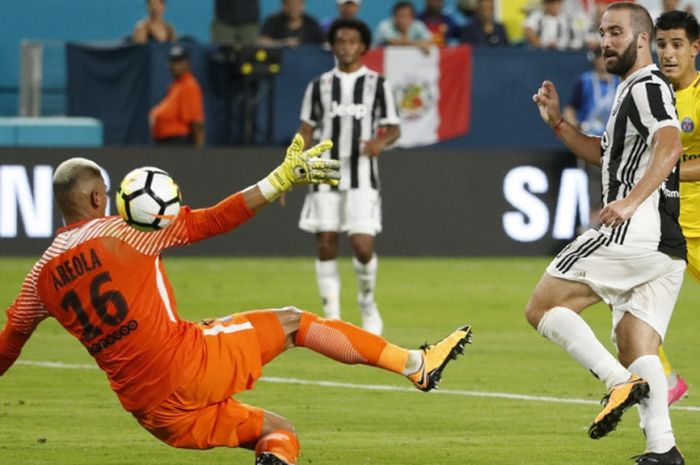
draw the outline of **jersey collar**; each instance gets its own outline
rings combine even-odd
[[[623,84],[634,81],[635,80],[644,74],[654,71],[658,71],[658,67],[654,64],[650,64],[636,71],[625,79],[622,83]]]
[[[353,78],[358,77],[366,73],[368,68],[364,65],[362,65],[359,69],[353,72],[349,73],[341,71],[336,65],[333,70],[334,74],[338,75],[339,77],[348,78]]]

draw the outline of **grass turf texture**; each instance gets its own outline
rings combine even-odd
[[[353,388],[278,383],[261,380],[254,391],[242,394],[238,398],[286,416],[296,425],[302,446],[301,464],[501,465],[532,464],[630,464],[629,456],[643,452],[644,444],[635,410],[627,413],[616,431],[600,441],[589,440],[585,431],[600,408],[596,405],[556,403],[434,393],[373,391]],[[438,340],[463,322],[473,324],[475,338],[464,357],[447,367],[441,388],[452,391],[478,391],[599,400],[605,387],[527,325],[521,313],[531,290],[547,264],[548,259],[419,259],[381,258],[377,297],[385,322],[385,337],[407,348]],[[157,441],[122,410],[101,371],[89,369],[58,369],[16,364],[0,380],[0,463],[10,465],[39,464],[252,464],[252,452],[240,450],[189,451],[173,449]],[[289,305],[319,311],[312,259],[168,259],[166,265],[178,300],[180,317],[195,320],[244,310]],[[408,388],[411,384],[397,376],[368,367],[340,365],[302,348],[286,353],[266,367],[265,376]],[[668,335],[666,349],[676,368],[691,384],[691,398],[681,401],[680,406],[698,406],[697,395],[700,378],[697,311],[700,287],[687,277]],[[85,350],[51,319],[42,323],[22,353],[21,361],[50,361],[95,365]],[[679,446],[690,464],[700,460],[700,411],[671,410]],[[8,306],[33,260],[1,259],[0,264],[0,304]],[[347,320],[358,323],[354,277],[349,259],[341,260],[343,315]],[[607,307],[599,304],[583,313],[602,341],[609,345],[610,317]]]

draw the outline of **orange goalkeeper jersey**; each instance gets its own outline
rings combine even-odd
[[[166,248],[188,244],[232,229],[253,216],[239,192],[209,209],[192,210],[184,206],[175,221],[166,229],[150,233],[140,232],[130,227],[118,216],[100,218],[62,228],[52,243],[25,279],[18,297],[7,311],[8,322],[0,335],[0,375],[12,364],[19,354],[19,350],[40,321],[51,315],[82,343],[108,377],[111,385],[125,409],[138,414],[147,412],[181,385],[191,379],[205,354],[201,332],[195,324],[179,319],[174,297],[159,254]]]

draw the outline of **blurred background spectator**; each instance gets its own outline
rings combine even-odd
[[[214,13],[210,28],[211,42],[216,43],[230,45],[245,45],[254,44],[257,40],[259,28],[259,23],[260,9],[259,0],[215,0],[214,9]]]
[[[321,24],[323,32],[327,32],[333,22],[337,19],[359,19],[358,15],[361,5],[361,0],[337,0],[337,15],[335,16],[325,18]]]
[[[454,18],[444,12],[444,0],[425,0],[425,9],[418,15],[418,19],[424,23],[432,35],[433,43],[437,45],[443,45],[456,42],[459,36],[459,28]]]
[[[599,47],[589,52],[589,59],[592,64],[592,69],[580,75],[575,83],[568,103],[564,109],[564,116],[567,121],[592,135],[600,136],[604,133],[606,123],[611,111],[617,86],[620,82],[620,78],[607,72],[602,54],[602,49]]]
[[[601,136],[605,130],[605,126],[612,109],[616,89],[620,82],[620,78],[607,72],[605,66],[601,48],[598,47],[587,53],[592,64],[592,70],[581,74],[575,82],[569,101],[563,110],[563,117],[570,123],[578,127],[583,131],[592,135]],[[590,216],[588,225],[580,226],[587,229],[591,225],[598,224],[601,205],[602,188],[601,183],[600,167],[588,164],[579,159],[577,162],[578,166],[586,171],[589,181]]]
[[[200,87],[190,68],[190,60],[188,51],[177,44],[169,50],[169,68],[173,80],[165,96],[151,111],[149,116],[152,137],[157,144],[204,146],[205,141],[203,95]]]
[[[457,0],[457,7],[460,12],[466,16],[469,17],[473,16],[476,12],[478,0]]]
[[[500,23],[495,21],[493,0],[477,0],[476,5],[476,9],[471,21],[460,31],[459,40],[477,46],[502,46],[510,44],[504,26]]]
[[[303,43],[323,43],[325,39],[323,32],[317,20],[313,17],[305,13],[305,4],[304,0],[282,0],[282,7],[281,12],[268,16],[265,20],[262,26],[260,34],[259,43],[266,46],[283,46],[296,47]]]
[[[542,0],[542,6],[531,11],[524,23],[524,34],[528,45],[533,48],[565,50],[570,49],[579,49],[583,47],[583,37],[588,27],[583,16],[569,14],[562,10],[562,0]]]
[[[589,10],[590,19],[588,23],[588,27],[584,39],[585,46],[590,50],[600,48],[600,39],[599,28],[602,17],[609,3],[605,0],[598,0],[593,2]]]
[[[636,0],[637,3],[645,7],[649,12],[654,22],[662,13],[676,10],[685,10],[693,13],[693,6],[691,2],[679,0]]]
[[[432,42],[432,35],[423,22],[415,19],[415,10],[413,4],[408,1],[399,1],[393,6],[392,13],[392,17],[382,20],[379,24],[377,29],[375,43],[380,46],[393,45],[406,45],[419,47],[423,52],[427,53]]]
[[[172,25],[168,22],[164,20],[165,4],[165,0],[146,0],[146,6],[148,15],[137,23],[133,29],[132,38],[133,43],[162,42],[174,42],[177,38],[176,33]]]

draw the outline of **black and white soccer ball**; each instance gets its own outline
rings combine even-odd
[[[141,231],[149,232],[166,228],[177,217],[181,204],[181,194],[178,186],[168,173],[158,168],[152,167],[142,167],[133,170],[126,175],[120,184],[116,197],[117,208],[120,215],[129,225]]]

